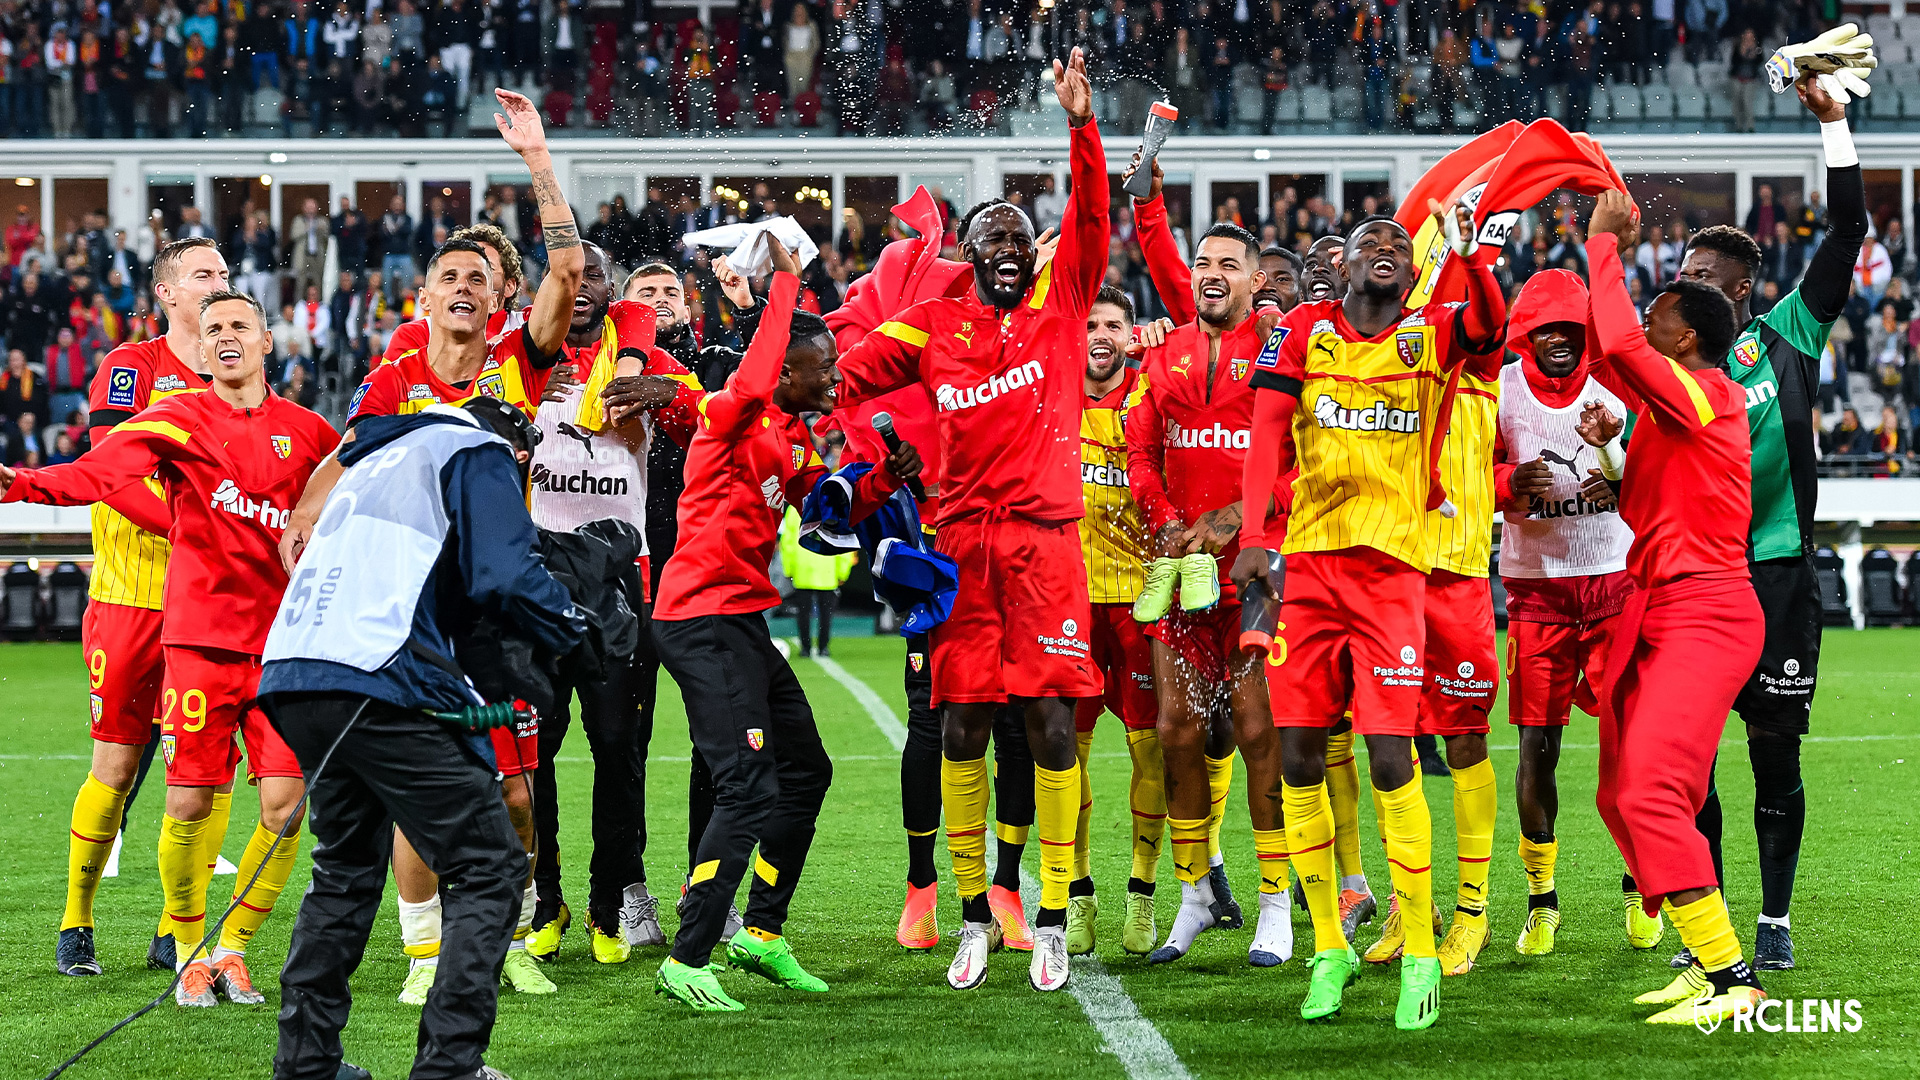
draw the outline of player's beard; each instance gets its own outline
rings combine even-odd
[[[1386,300],[1403,300],[1410,288],[1401,284],[1398,280],[1383,282],[1369,274],[1364,276],[1357,283],[1349,281],[1349,291],[1356,290],[1368,298]]]

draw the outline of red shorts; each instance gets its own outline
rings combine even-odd
[[[217,649],[165,646],[165,676],[160,700],[161,744],[169,786],[216,787],[233,781],[241,754],[235,736],[244,741],[250,777],[301,777],[298,760],[254,703],[261,671],[259,656]]]
[[[1623,571],[1610,574],[1555,579],[1507,578],[1509,620],[1506,668],[1510,723],[1523,726],[1566,726],[1573,706],[1593,715],[1598,715],[1597,697],[1604,678],[1615,617],[1635,590],[1630,575]]]
[[[533,772],[539,766],[538,732],[539,721],[536,717],[524,724],[491,729],[489,733],[499,774],[504,778]]]
[[[1415,734],[1424,683],[1423,655],[1427,576],[1407,564],[1371,548],[1287,554],[1283,602],[1267,672],[1276,727],[1334,727],[1351,708],[1356,733],[1407,736]]]
[[[1004,702],[1010,697],[1092,698],[1102,693],[1102,679],[1091,658],[1092,616],[1078,524],[1044,525],[1016,517],[998,521],[972,517],[941,525],[936,548],[957,561],[958,591],[950,617],[931,632],[933,675],[932,703]]]
[[[1435,569],[1428,577],[1424,609],[1426,625],[1425,662],[1430,674],[1421,707],[1417,733],[1444,736],[1488,733],[1488,716],[1499,686],[1495,620],[1489,579]]]
[[[82,622],[82,645],[89,673],[92,739],[100,742],[144,746],[151,740],[165,667],[160,643],[161,611],[96,601],[88,602]]]
[[[1241,617],[1239,604],[1224,601],[1208,611],[1191,613],[1176,609],[1165,618],[1145,629],[1146,636],[1161,642],[1197,672],[1204,682],[1216,684],[1228,681],[1232,660],[1238,655]]]
[[[1092,658],[1097,670],[1104,676],[1105,688],[1102,696],[1082,699],[1076,704],[1076,731],[1092,731],[1103,710],[1117,715],[1127,730],[1153,730],[1158,722],[1151,649],[1143,626],[1132,619],[1130,604],[1094,604],[1092,610]]]

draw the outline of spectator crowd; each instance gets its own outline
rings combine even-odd
[[[1735,130],[1751,130],[1753,89],[1771,45],[1810,37],[1838,19],[1838,6],[1822,0],[1459,0],[1065,0],[1045,7],[1035,0],[751,0],[702,24],[695,8],[651,0],[0,0],[0,133],[22,138],[193,137],[263,132],[412,136],[468,130],[469,106],[485,129],[489,87],[513,86],[537,98],[551,126],[651,135],[800,127],[866,134],[1009,130],[1009,113],[1037,100],[1053,57],[1083,48],[1101,92],[1102,118],[1134,131],[1154,97],[1171,99],[1187,132],[1271,133],[1293,119],[1289,94],[1309,87],[1357,96],[1367,130],[1412,130],[1424,115],[1449,132],[1463,110],[1479,126],[1551,114],[1584,131],[1599,83],[1643,84],[1672,62],[1724,69],[1733,97]]]
[[[163,334],[148,275],[155,252],[171,238],[205,235],[220,243],[236,287],[260,299],[271,315],[280,390],[340,423],[348,397],[383,351],[394,327],[416,316],[421,271],[429,254],[464,224],[441,196],[429,198],[417,219],[397,194],[383,207],[360,207],[345,195],[331,211],[307,198],[282,229],[250,202],[224,222],[210,223],[196,207],[184,207],[172,225],[159,210],[134,229],[113,227],[104,211],[88,213],[47,234],[24,204],[4,231],[0,287],[0,464],[62,461],[85,447],[86,390],[112,346]],[[1820,400],[1823,448],[1836,472],[1883,474],[1907,471],[1914,456],[1912,432],[1920,419],[1920,329],[1913,298],[1920,270],[1897,215],[1884,212],[1855,269],[1853,295],[1822,364]],[[584,236],[625,269],[662,261],[679,269],[699,341],[729,343],[734,315],[705,250],[683,246],[685,233],[793,212],[761,181],[743,193],[715,190],[703,205],[650,188],[634,208],[620,194],[584,213]],[[1210,216],[1248,228],[1262,243],[1304,255],[1322,237],[1343,235],[1365,216],[1393,211],[1382,196],[1363,195],[1339,209],[1316,191],[1280,185],[1264,210],[1226,197]],[[1795,286],[1826,225],[1817,194],[1804,201],[1761,184],[1743,226],[1762,241],[1762,269],[1752,308],[1762,314]],[[911,234],[892,214],[871,222],[850,205],[815,235],[822,255],[805,269],[801,306],[824,315],[838,307],[887,242]],[[1559,196],[1516,231],[1499,269],[1514,290],[1542,268],[1561,267],[1585,275],[1579,214],[1571,196]],[[488,189],[473,219],[496,226],[521,249],[529,296],[544,272],[543,234],[529,198],[504,183]],[[1128,198],[1115,200],[1107,282],[1128,293],[1143,316],[1160,316],[1165,310],[1149,279]],[[1629,289],[1644,303],[1678,273],[1691,224],[1677,216],[1664,223],[1651,220],[1630,268]],[[1057,227],[1068,200],[1048,179],[1036,193],[1009,192],[1042,229]],[[936,191],[946,224],[944,255],[958,259],[957,209]],[[1168,190],[1176,244],[1188,247],[1179,187]]]

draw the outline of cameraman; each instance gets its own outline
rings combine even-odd
[[[276,726],[294,751],[309,782],[315,848],[312,883],[301,905],[284,971],[275,1080],[324,1080],[368,1075],[341,1062],[340,1032],[349,1019],[349,978],[357,967],[381,899],[396,822],[440,877],[444,898],[442,963],[424,1009],[414,1077],[499,1077],[481,1063],[495,1018],[500,973],[522,898],[527,859],[502,800],[490,740],[428,717],[481,703],[453,662],[449,629],[468,624],[475,609],[496,615],[559,656],[583,640],[587,624],[540,560],[520,473],[539,437],[522,412],[484,395],[457,407],[434,405],[415,415],[366,418],[338,450],[344,473],[322,511],[269,635],[260,692]]]

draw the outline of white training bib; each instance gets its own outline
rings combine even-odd
[[[612,517],[634,526],[644,543],[646,532],[647,455],[655,424],[651,413],[640,419],[637,436],[633,424],[618,428],[608,425],[596,433],[576,425],[584,386],[570,383],[560,400],[541,402],[534,420],[543,437],[531,460],[532,521],[541,528],[557,532],[572,531],[587,523]]]
[[[1602,510],[1579,494],[1590,469],[1599,469],[1598,452],[1581,438],[1576,428],[1585,402],[1599,400],[1617,416],[1626,417],[1624,403],[1591,377],[1569,406],[1552,410],[1536,398],[1522,371],[1522,362],[1505,365],[1501,372],[1502,394],[1497,421],[1508,461],[1518,463],[1541,459],[1550,466],[1552,486],[1545,496],[1535,497],[1526,513],[1504,512],[1498,570],[1506,578],[1558,578],[1601,575],[1624,570],[1633,535],[1615,508]]]

